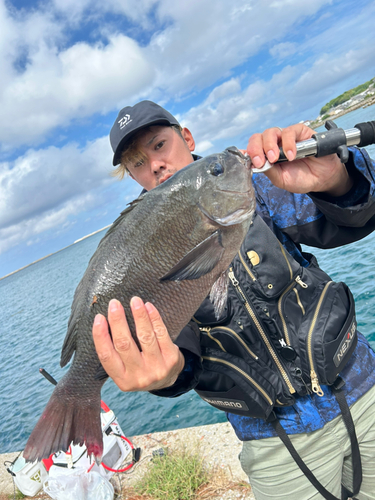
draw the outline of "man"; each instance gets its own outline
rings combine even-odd
[[[227,339],[223,333],[232,331],[231,346],[235,335],[239,340],[239,351],[253,342],[256,350],[251,356],[236,354],[239,363],[253,364],[253,375],[263,377],[263,386],[272,392],[279,383],[282,401],[269,398],[275,406],[274,411],[298,452],[322,485],[334,495],[341,498],[341,481],[349,491],[353,485],[350,439],[332,388],[324,385],[312,389],[295,369],[295,373],[307,387],[300,397],[291,386],[289,392],[277,373],[277,365],[264,354],[263,334],[271,352],[286,357],[282,365],[289,366],[288,376],[296,356],[281,332],[279,341],[273,338],[280,328],[271,321],[272,294],[290,272],[281,272],[280,261],[286,260],[290,268],[299,265],[302,273],[322,273],[311,255],[302,253],[299,242],[326,248],[342,245],[363,238],[375,228],[375,166],[365,152],[354,148],[346,165],[335,155],[319,158],[296,160],[296,142],[310,138],[314,132],[301,123],[282,130],[276,127],[251,137],[246,148],[255,168],[261,167],[267,157],[270,162],[277,162],[280,144],[290,162],[275,165],[264,174],[257,174],[253,177],[257,200],[257,215],[251,231],[259,231],[253,241],[261,246],[255,253],[248,252],[250,261],[233,260],[237,281],[233,279],[228,298],[228,316],[218,321],[221,340],[205,334],[215,323],[210,317],[209,305],[205,304],[198,310],[192,322],[183,329],[175,344],[171,341],[157,309],[137,296],[132,299],[131,307],[142,352],[138,348],[131,336],[121,304],[115,298],[109,303],[108,320],[112,335],[111,339],[106,319],[100,315],[96,317],[93,328],[94,340],[100,361],[108,374],[123,391],[147,390],[166,397],[178,396],[194,387],[203,398],[227,372],[215,373],[201,354],[216,344],[222,345]],[[193,136],[188,129],[179,127],[177,120],[164,109],[149,101],[144,101],[121,110],[111,132],[111,141],[114,152],[114,163],[120,176],[126,171],[146,190],[153,189],[196,158],[192,154],[195,147]],[[238,436],[244,443],[241,459],[242,467],[248,475],[256,498],[317,499],[322,497],[297,466],[268,420],[240,415],[228,412],[228,418]],[[375,499],[375,425],[373,416],[375,407],[375,355],[364,338],[360,335],[358,344],[340,374],[345,381],[344,392],[354,421],[362,458],[363,480],[358,499]],[[301,302],[304,287],[311,291],[298,274],[295,279],[299,286],[291,286],[294,309],[302,320],[310,315]],[[238,289],[249,290],[247,297],[254,297],[254,308],[260,316],[264,331],[256,332],[248,314],[253,306],[239,296]],[[259,308],[259,296],[251,295],[254,282],[261,284],[266,277],[265,298]],[[251,260],[255,254],[268,263],[264,273],[257,271],[258,260]],[[273,248],[284,256],[271,260]],[[265,400],[254,395],[254,400],[265,407]],[[310,300],[320,308],[322,301],[314,297]],[[275,274],[272,284],[268,276]],[[256,280],[250,277],[258,272]]]

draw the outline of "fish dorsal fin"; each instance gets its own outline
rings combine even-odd
[[[222,316],[225,306],[227,302],[228,290],[228,270],[225,270],[219,277],[213,285],[211,289],[210,295],[210,299],[214,306],[215,316],[217,320]]]
[[[221,243],[221,236],[220,231],[215,231],[212,235],[207,238],[188,253],[166,274],[161,279],[161,281],[177,281],[197,279],[213,270],[221,258],[224,252],[224,249]]]

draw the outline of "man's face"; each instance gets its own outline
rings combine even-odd
[[[136,142],[138,151],[142,153],[143,160],[139,161],[130,162],[126,165],[130,175],[134,179],[144,188],[148,191],[159,185],[170,177],[175,173],[193,161],[192,152],[195,146],[194,140],[189,130],[185,128],[181,131],[183,138],[174,130],[168,126],[151,126],[137,134]]]

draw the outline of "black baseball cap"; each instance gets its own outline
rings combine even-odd
[[[169,125],[170,126],[175,125],[179,126],[179,122],[167,111],[157,104],[151,101],[146,100],[138,103],[133,106],[124,107],[119,113],[110,133],[110,141],[114,153],[113,162],[114,167],[120,163],[122,151],[126,143],[134,133],[147,126],[161,124]]]

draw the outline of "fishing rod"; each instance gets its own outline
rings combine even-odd
[[[375,121],[364,122],[356,125],[352,128],[347,130],[340,129],[333,121],[329,120],[325,122],[326,131],[315,133],[310,139],[296,143],[296,147],[297,153],[295,159],[299,159],[312,156],[319,157],[326,156],[332,154],[337,154],[342,162],[346,163],[349,158],[348,146],[355,146],[364,147],[375,143]],[[253,168],[253,173],[264,172],[270,169],[274,165],[267,161],[261,169]],[[281,147],[280,150],[280,156],[276,163],[287,161],[288,160]]]

